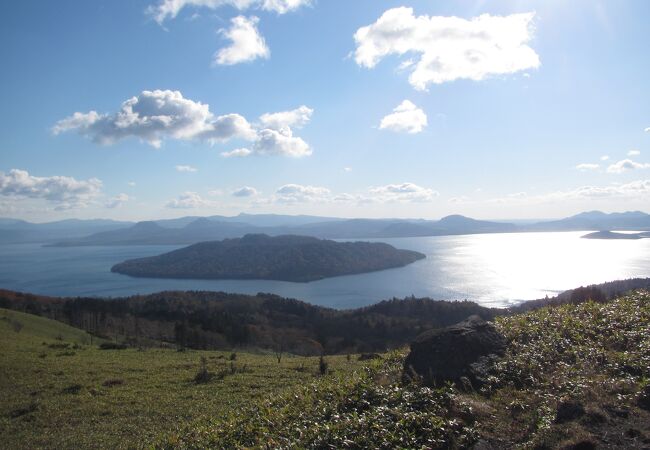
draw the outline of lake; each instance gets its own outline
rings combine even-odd
[[[172,250],[179,246],[135,246],[55,248],[32,244],[0,245],[0,288],[57,296],[119,296],[150,293],[165,290],[211,290],[251,294],[266,292],[303,300],[315,304],[337,308],[350,308],[368,305],[391,297],[424,296],[442,300],[473,300],[483,305],[501,307],[557,293],[578,286],[634,277],[650,277],[650,239],[634,240],[602,240],[580,239],[585,232],[495,234],[454,236],[378,239],[399,248],[415,250],[426,254],[427,258],[405,267],[364,274],[339,277],[307,283],[255,280],[184,280],[135,278],[110,272],[111,266],[126,259],[155,255]]]

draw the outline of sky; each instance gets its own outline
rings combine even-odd
[[[65,0],[51,1],[22,0],[0,2],[0,215],[39,222],[69,218],[106,218],[128,220],[251,213],[310,214],[344,217],[392,217],[436,219],[452,213],[487,219],[534,219],[562,217],[588,210],[650,212],[650,15],[650,2],[643,0],[439,0],[130,0]]]

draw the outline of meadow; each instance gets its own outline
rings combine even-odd
[[[189,421],[196,423],[220,418],[226,413],[278,395],[289,388],[306,383],[320,376],[319,359],[283,355],[279,364],[275,354],[213,351],[177,350],[173,348],[136,348],[101,350],[98,345],[106,342],[93,338],[85,332],[55,321],[19,312],[0,309],[0,432],[4,448],[122,448],[145,445],[174,430]],[[351,372],[362,365],[355,357],[335,356],[326,358],[329,371],[336,373]],[[214,377],[207,383],[197,383],[194,379],[200,368],[201,356],[206,359],[207,369]]]

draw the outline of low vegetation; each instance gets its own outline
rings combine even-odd
[[[417,381],[406,383],[401,376],[407,348],[381,354],[299,358],[291,354],[232,352],[184,350],[165,348],[100,350],[97,343],[89,345],[89,335],[51,320],[0,309],[0,343],[3,349],[0,379],[0,394],[7,399],[0,407],[0,432],[10,448],[56,447],[61,448],[121,447],[136,445],[175,448],[464,448],[477,444],[487,448],[644,448],[650,444],[650,292],[640,291],[615,299],[561,305],[494,319],[496,328],[507,338],[508,348],[482,387],[445,385],[428,388]],[[23,324],[19,332],[11,325],[15,320]]]
[[[99,448],[128,448],[156,441],[160,436],[189,422],[196,423],[219,419],[232,411],[278,395],[286,389],[305,384],[319,376],[319,357],[301,357],[285,354],[280,364],[272,353],[249,353],[225,351],[178,351],[168,346],[154,348],[100,349],[101,341],[85,332],[53,320],[0,308],[0,447],[15,449],[49,448],[66,449]],[[349,361],[342,355],[327,358],[332,376],[351,373],[363,365],[355,359]],[[202,357],[210,380],[197,383],[195,378],[202,368]],[[17,321],[24,325],[18,333],[12,324]]]
[[[607,303],[586,302],[578,305],[568,305],[497,319],[497,327],[507,338],[509,345],[506,355],[498,364],[486,386],[474,392],[447,385],[432,389],[416,383],[401,383],[404,350],[393,352],[350,375],[319,378],[307,386],[296,388],[275,399],[264,401],[206,424],[190,424],[159,442],[159,448],[279,447],[285,448],[463,448],[481,442],[494,448],[642,448],[650,443],[650,387],[650,293],[641,292]]]

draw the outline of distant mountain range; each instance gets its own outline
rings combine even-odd
[[[515,223],[478,220],[458,215],[451,215],[438,220],[408,219],[350,219],[303,215],[243,214],[231,217],[223,216],[198,217],[190,216],[180,218],[135,223],[106,220],[69,220],[39,224],[13,219],[0,219],[0,243],[40,243],[57,246],[122,245],[186,245],[204,241],[241,237],[247,234],[288,235],[303,235],[331,239],[356,239],[520,232],[583,231],[618,231],[623,230],[650,231],[650,215],[640,211],[609,214],[592,210],[565,219],[530,223]]]
[[[339,242],[304,236],[275,236],[248,234],[241,238],[203,242],[156,256],[129,260],[115,265],[110,271],[138,277],[210,279],[262,279],[303,282],[344,275],[356,274],[405,266],[425,257],[425,255],[411,250],[401,250],[382,242]]]

